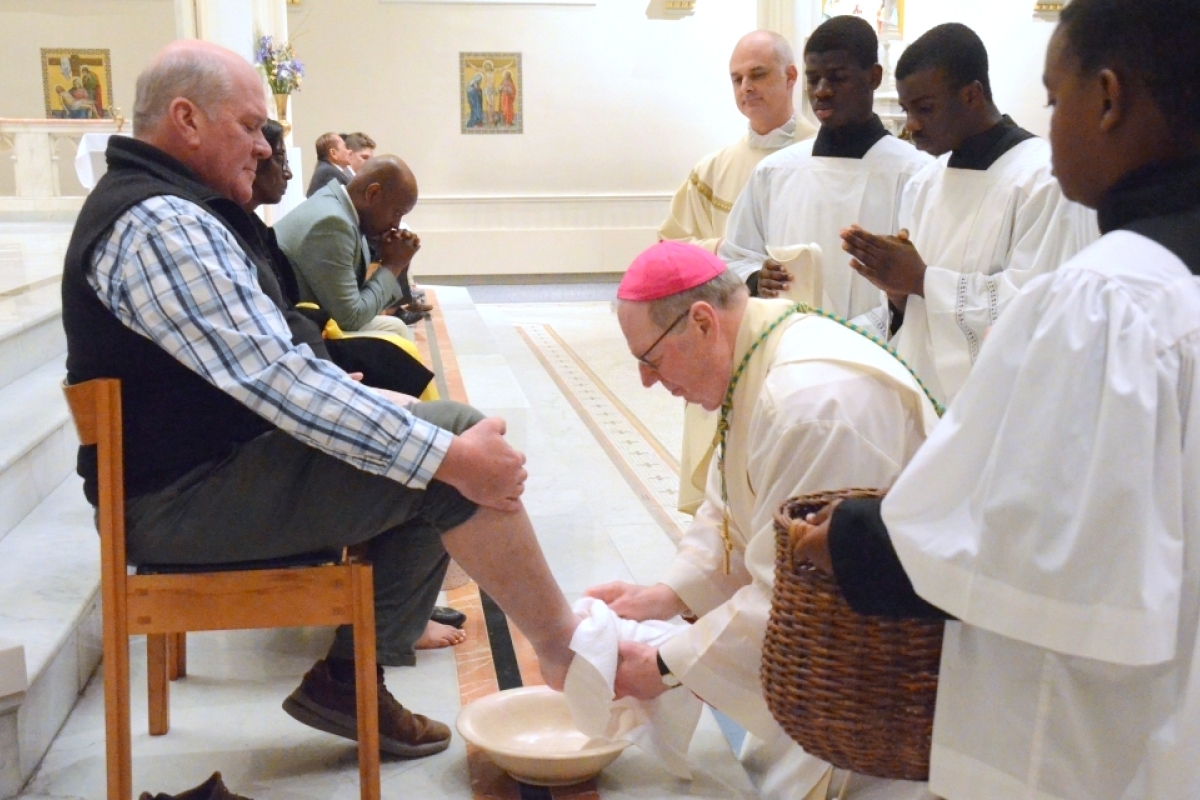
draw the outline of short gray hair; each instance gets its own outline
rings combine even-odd
[[[703,301],[718,309],[727,309],[739,292],[748,292],[746,285],[738,275],[727,268],[724,272],[704,283],[691,289],[650,302],[648,312],[650,320],[662,329],[669,326],[697,302]]]
[[[133,124],[135,136],[152,131],[167,113],[173,100],[182,97],[188,99],[207,114],[233,95],[233,83],[228,66],[218,55],[181,49],[165,53],[139,75],[136,85]]]

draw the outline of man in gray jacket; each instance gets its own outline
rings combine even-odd
[[[369,159],[346,187],[330,182],[274,226],[281,247],[295,265],[301,300],[318,304],[346,331],[381,331],[395,333],[411,338],[407,326],[397,318],[383,315],[384,310],[402,300],[403,292],[400,280],[420,246],[419,236],[399,228],[401,220],[417,204],[418,188],[411,170],[398,157],[385,155]],[[370,251],[369,239],[376,245],[381,267],[367,279]]]

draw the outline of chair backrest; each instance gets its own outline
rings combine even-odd
[[[123,576],[125,563],[124,482],[121,393],[119,379],[102,378],[71,385],[64,383],[63,390],[82,446],[96,445],[97,451],[98,524],[102,542],[102,570]]]

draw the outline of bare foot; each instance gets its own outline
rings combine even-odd
[[[430,620],[427,625],[423,634],[414,644],[414,649],[435,649],[453,646],[464,642],[466,638],[465,631]]]

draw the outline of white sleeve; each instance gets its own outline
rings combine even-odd
[[[1157,664],[1174,656],[1182,577],[1181,422],[1174,384],[1179,355],[1157,346],[1151,322],[1126,291],[1090,270],[1071,267],[1035,281],[1012,303],[993,331],[965,387],[884,502],[882,511],[896,550],[919,596],[970,625],[1067,655],[1129,665]]]
[[[662,657],[685,686],[762,738],[769,738],[777,729],[763,698],[759,674],[763,641],[771,606],[775,553],[774,513],[788,497],[854,486],[888,486],[919,439],[913,413],[888,380],[868,376],[850,368],[823,362],[806,362],[775,368],[770,379],[789,383],[796,389],[769,402],[760,400],[752,429],[751,480],[757,491],[754,515],[755,530],[746,551],[740,579],[743,585],[720,605],[703,613],[696,624],[661,647]],[[716,512],[715,503],[708,502],[700,511]]]
[[[725,237],[718,250],[718,255],[732,271],[744,280],[761,268],[763,261],[768,258],[766,253],[765,208],[769,192],[765,184],[764,173],[761,167],[756,168],[735,202],[728,218]]]

